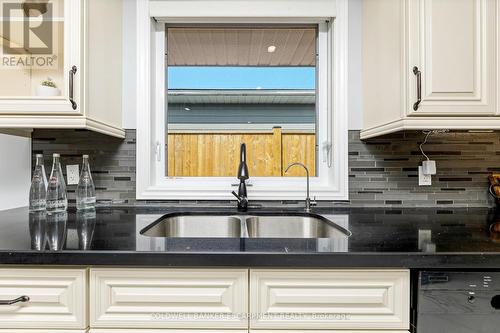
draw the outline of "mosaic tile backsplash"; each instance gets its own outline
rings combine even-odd
[[[334,204],[341,206],[421,207],[491,207],[496,203],[487,193],[488,182],[487,177],[489,173],[500,172],[500,132],[488,133],[450,132],[430,136],[424,149],[430,158],[437,161],[437,175],[433,176],[433,186],[418,187],[418,166],[423,159],[418,146],[425,139],[421,131],[402,132],[364,141],[359,140],[359,131],[349,131],[349,179],[350,203],[339,202]],[[64,173],[66,164],[81,164],[81,154],[89,154],[99,205],[133,205],[150,203],[135,200],[135,153],[136,147],[135,130],[127,130],[125,141],[96,133],[83,130],[36,130],[33,134],[33,156],[38,153],[44,154],[47,173],[50,172],[52,153],[57,152],[61,154]],[[74,203],[76,186],[68,186],[69,203]],[[302,204],[295,202],[283,202],[277,201],[269,204]],[[171,204],[179,203],[174,201],[161,201],[152,203]],[[332,205],[332,202],[324,202],[320,205]]]
[[[88,154],[92,174],[95,186],[98,203],[105,204],[134,203],[135,199],[135,180],[136,160],[135,156],[136,148],[135,131],[128,131],[124,140],[85,130],[47,130],[35,130],[32,135],[32,153],[34,159],[36,154],[43,154],[47,174],[49,174],[52,166],[52,153],[61,153],[61,162],[64,174],[66,177],[66,165],[73,164],[79,164],[81,169],[82,154]],[[67,185],[68,204],[76,203],[76,185]]]

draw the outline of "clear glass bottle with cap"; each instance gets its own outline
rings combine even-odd
[[[47,182],[43,160],[43,155],[37,153],[36,158],[36,163],[33,174],[30,188],[29,197],[29,211],[32,212],[44,211],[46,208],[46,200]]]
[[[89,155],[83,155],[82,169],[76,193],[76,198],[77,210],[95,209],[96,199],[95,188],[90,169],[89,162]]]
[[[64,178],[60,161],[60,154],[53,154],[53,164],[51,173],[49,178],[47,191],[46,202],[46,209],[48,213],[53,213],[66,211],[68,205],[66,189],[66,184]]]

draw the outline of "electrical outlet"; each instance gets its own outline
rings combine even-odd
[[[419,186],[431,186],[432,184],[432,177],[433,176],[424,174],[422,165],[421,167],[420,165],[418,168],[418,172],[419,178],[418,176],[419,182]]]
[[[79,181],[79,165],[68,165],[66,166],[67,172],[67,181],[68,185],[77,185]]]

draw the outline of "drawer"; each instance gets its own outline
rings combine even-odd
[[[410,291],[409,276],[409,271],[404,270],[250,270],[250,292],[252,296],[250,304],[250,328],[255,329],[294,329],[389,330],[408,330],[410,309],[409,300]]]
[[[64,269],[0,269],[0,300],[11,300],[23,296],[28,296],[30,301],[7,305],[0,305],[0,329],[7,328],[23,329],[27,328],[44,329],[86,329],[86,270]]]
[[[238,328],[248,328],[248,322],[245,316],[248,309],[248,273],[246,269],[232,270],[178,269],[91,269],[90,320],[92,328]]]

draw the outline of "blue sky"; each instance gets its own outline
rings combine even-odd
[[[315,89],[315,67],[216,67],[174,66],[168,68],[168,89],[254,89],[258,88],[265,89]]]

